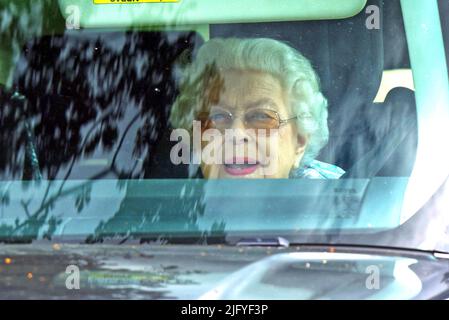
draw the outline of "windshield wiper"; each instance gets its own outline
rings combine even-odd
[[[236,245],[237,246],[261,246],[280,247],[289,247],[290,244],[289,241],[282,237],[274,237],[264,238],[258,237],[256,238],[244,238],[238,241]]]

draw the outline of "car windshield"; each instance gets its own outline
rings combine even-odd
[[[444,182],[449,174],[447,144],[449,117],[449,88],[445,49],[447,24],[440,15],[442,2],[401,0],[289,1],[275,7],[271,1],[205,1],[191,0],[122,4],[115,1],[48,0],[0,1],[0,242],[11,243],[45,239],[89,243],[135,240],[159,243],[232,244],[265,242],[281,246],[283,240],[292,243],[364,245],[449,252],[447,204]]]

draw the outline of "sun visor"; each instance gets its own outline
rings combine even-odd
[[[78,16],[81,27],[129,27],[152,26],[194,25],[207,24],[278,21],[296,21],[307,20],[340,19],[351,17],[359,13],[365,6],[367,0],[345,0],[341,1],[329,0],[284,0],[280,1],[266,0],[177,0],[86,0],[59,0],[61,12],[67,19],[74,14]]]

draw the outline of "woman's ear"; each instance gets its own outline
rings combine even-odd
[[[303,154],[307,146],[309,141],[309,137],[308,135],[304,135],[298,134],[297,137],[297,141],[296,154]]]
[[[309,137],[308,135],[302,135],[298,134],[297,137],[297,144],[295,152],[295,162],[294,167],[297,168],[298,168],[304,155],[307,145],[308,145]]]

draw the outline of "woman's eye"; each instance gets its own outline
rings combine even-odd
[[[262,112],[256,112],[249,115],[248,116],[248,120],[259,121],[267,120],[271,120],[272,118],[271,116],[266,113]]]
[[[224,122],[229,120],[229,115],[225,113],[216,113],[214,114],[210,114],[209,118],[211,121],[218,122]]]

